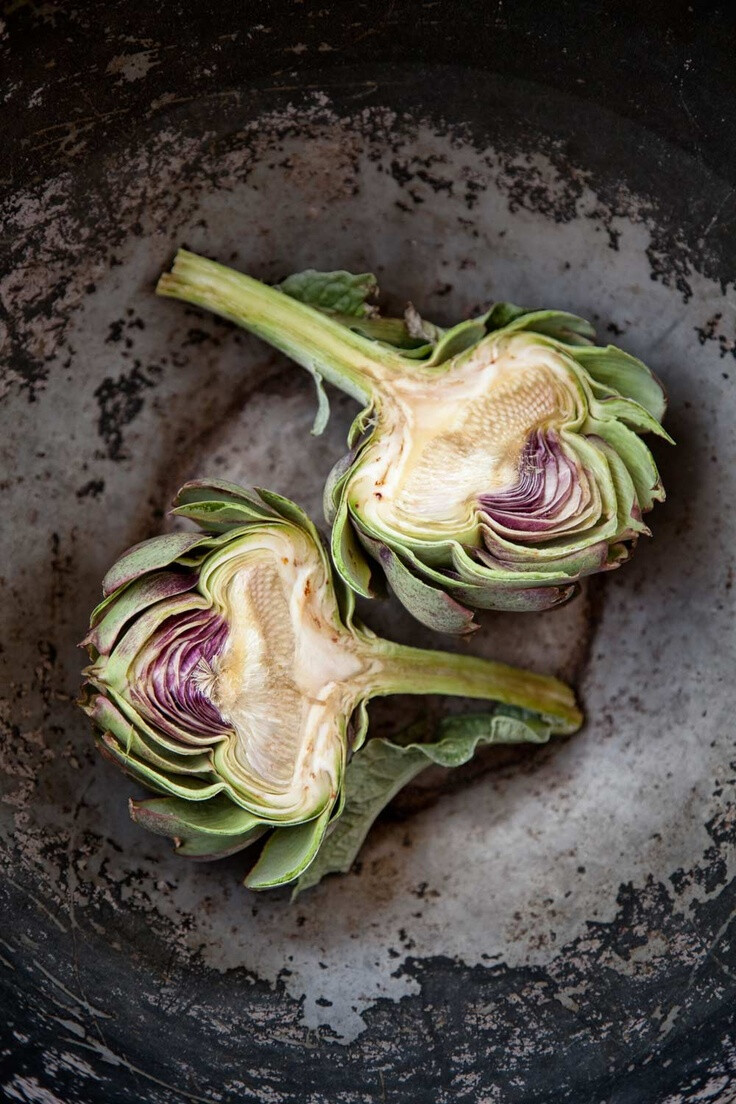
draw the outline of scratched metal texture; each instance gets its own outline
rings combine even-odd
[[[736,337],[734,155],[726,150],[716,175],[718,123],[704,109],[702,85],[722,75],[698,24],[672,29],[657,47],[664,74],[654,105],[634,95],[654,29],[613,22],[600,76],[569,62],[587,58],[585,25],[534,24],[530,8],[480,15],[461,59],[451,4],[417,5],[425,65],[416,65],[390,3],[380,15],[347,3],[339,26],[306,5],[269,5],[245,27],[227,29],[222,13],[174,27],[154,5],[136,31],[109,12],[106,45],[79,46],[102,10],[90,3],[87,15],[21,8],[5,38],[15,75],[7,132],[15,141],[3,202],[5,363],[0,435],[3,459],[2,594],[2,966],[1,1090],[7,1100],[35,1102],[409,1102],[666,1104],[736,1100],[734,897],[735,779],[732,556]],[[580,735],[540,751],[484,756],[455,775],[430,771],[381,818],[353,871],[290,903],[286,892],[257,897],[242,888],[243,856],[206,866],[188,864],[126,820],[131,785],[96,757],[86,722],[73,706],[82,660],[76,648],[105,569],[120,549],[167,526],[166,505],[181,479],[207,473],[267,485],[293,496],[318,516],[322,479],[341,450],[354,405],[336,394],[326,435],[309,437],[315,398],[306,375],[229,325],[152,296],[154,280],[181,241],[269,280],[306,265],[376,270],[391,305],[408,300],[444,322],[495,298],[572,309],[594,319],[601,335],[644,357],[667,384],[675,449],[655,448],[669,494],[632,562],[559,611],[535,616],[488,615],[469,645],[419,632],[391,603],[364,610],[374,627],[410,642],[461,647],[560,673],[577,685],[589,719]],[[373,708],[373,732],[387,731],[444,703],[393,700]],[[30,26],[45,62],[16,62]],[[527,42],[529,64],[513,69],[504,46]],[[182,70],[179,45],[188,30],[198,64]],[[495,43],[496,73],[475,42],[482,30]]]

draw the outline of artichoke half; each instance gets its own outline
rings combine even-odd
[[[273,287],[181,249],[170,273],[160,277],[157,292],[212,310],[258,335],[308,369],[318,385],[319,409],[314,431],[319,433],[329,415],[323,377],[364,404],[351,429],[348,455],[333,469],[325,493],[325,513],[332,526],[332,555],[339,574],[358,595],[374,596],[382,574],[405,607],[424,625],[459,633],[474,628],[472,609],[543,610],[571,598],[581,577],[616,567],[626,559],[640,534],[649,532],[642,515],[665,496],[652,455],[640,435],[649,432],[670,440],[661,425],[666,401],[661,385],[641,361],[614,347],[596,347],[593,328],[580,317],[554,310],[531,311],[500,302],[482,315],[445,330],[423,320],[410,305],[403,319],[380,317],[370,302],[377,290],[374,276],[304,271]]]
[[[100,731],[99,744],[103,754],[160,796],[130,803],[133,820],[174,839],[180,854],[211,859],[244,849],[267,831],[271,834],[245,883],[255,889],[295,880],[312,862],[330,825],[342,812],[348,759],[359,756],[367,731],[366,702],[375,695],[436,692],[496,700],[506,719],[483,730],[483,741],[535,740],[576,730],[582,720],[571,690],[557,680],[477,658],[409,648],[381,640],[354,618],[354,593],[332,574],[328,554],[314,525],[294,503],[267,491],[252,492],[222,481],[188,483],[179,493],[173,513],[197,521],[199,532],[174,532],[148,540],[126,552],[109,571],[103,583],[104,599],[93,613],[85,643],[91,658],[81,703]]]

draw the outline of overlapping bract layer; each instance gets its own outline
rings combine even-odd
[[[175,512],[199,523],[200,533],[175,532],[144,542],[123,555],[105,577],[103,602],[94,610],[86,643],[92,659],[81,703],[100,731],[100,749],[128,774],[161,796],[131,803],[133,819],[175,840],[178,852],[210,859],[239,850],[269,831],[270,836],[246,883],[256,889],[292,881],[310,864],[343,804],[345,764],[366,738],[365,701],[379,693],[436,691],[497,700],[523,711],[519,739],[532,738],[540,720],[548,733],[574,731],[581,719],[570,690],[556,680],[473,658],[419,651],[381,641],[353,619],[353,594],[333,577],[327,553],[313,524],[292,502],[266,491],[252,492],[221,481],[187,484],[179,494]]]
[[[550,336],[556,329],[565,336],[566,316],[525,314],[442,366],[442,374],[429,378],[413,374],[376,399],[371,420],[361,419],[349,459],[337,466],[326,488],[325,508],[333,527],[332,548],[337,569],[358,593],[370,594],[371,582],[362,565],[365,552],[378,562],[399,599],[419,620],[433,628],[459,633],[471,627],[471,609],[542,610],[569,599],[583,576],[616,567],[626,559],[640,534],[649,532],[642,517],[664,494],[654,461],[640,434],[648,431],[667,438],[659,423],[665,409],[661,389],[643,364],[617,350],[573,343]],[[541,321],[549,333],[537,333],[534,327]]]
[[[367,274],[303,272],[274,288],[182,250],[171,272],[160,279],[159,292],[214,310],[259,335],[309,369],[317,384],[321,404],[314,431],[325,425],[328,409],[321,383],[323,377],[365,403],[349,435],[350,454],[336,465],[325,490],[325,513],[332,526],[332,556],[337,570],[356,593],[371,597],[381,571],[402,603],[426,626],[458,633],[472,628],[472,609],[542,610],[568,599],[584,576],[620,565],[646,527],[641,516],[665,496],[653,459],[641,436],[649,431],[669,440],[661,425],[666,402],[660,384],[642,362],[616,348],[594,346],[592,326],[580,318],[560,311],[529,311],[501,302],[480,316],[446,330],[423,321],[411,306],[403,319],[381,318],[369,300],[376,290],[375,278]]]
[[[268,829],[279,828],[269,845],[278,858],[285,845],[296,866],[315,852],[338,799],[347,751],[346,725],[360,697],[369,657],[359,655],[354,638],[341,619],[325,551],[310,521],[291,503],[265,491],[256,495],[226,483],[190,484],[179,493],[176,513],[198,520],[204,532],[167,534],[131,549],[110,570],[103,585],[106,597],[94,613],[86,642],[92,656],[82,705],[102,731],[102,751],[138,780],[161,794],[162,799],[131,804],[133,818],[175,839],[181,853],[211,858],[243,848]],[[348,678],[338,686],[324,666]],[[306,649],[303,624],[308,619],[312,628]],[[317,633],[323,637],[322,651],[313,644]],[[269,877],[267,864],[254,878]]]

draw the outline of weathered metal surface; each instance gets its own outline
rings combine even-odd
[[[15,1100],[399,1101],[656,1101],[733,1099],[736,1072],[731,1023],[736,957],[732,946],[734,803],[732,568],[734,294],[723,233],[733,245],[732,191],[678,151],[598,109],[521,84],[445,69],[441,110],[435,106],[438,75],[365,73],[310,80],[310,92],[257,90],[166,108],[77,168],[13,192],[5,211],[14,264],[4,283],[10,343],[1,441],[6,469],[2,537],[6,738],[3,743],[7,989],[25,993],[8,1022],[6,1096]],[[155,277],[182,241],[269,280],[306,265],[374,270],[395,303],[408,298],[443,321],[496,297],[575,309],[658,370],[671,395],[669,426],[678,450],[657,449],[670,499],[651,516],[656,539],[641,546],[632,562],[566,609],[539,616],[489,616],[468,647],[575,678],[590,720],[580,736],[504,765],[491,756],[461,785],[437,771],[374,829],[356,870],[289,904],[286,893],[256,897],[239,886],[241,859],[191,866],[126,820],[127,782],[95,757],[87,725],[73,705],[82,658],[75,650],[104,571],[121,547],[160,529],[171,493],[183,477],[204,471],[285,490],[317,514],[322,480],[340,451],[353,406],[336,396],[326,436],[312,439],[313,387],[304,375],[231,326],[152,296]],[[389,606],[366,611],[372,623],[405,639],[437,643]],[[417,705],[375,708],[377,726],[394,726]],[[142,64],[122,61],[115,78],[135,80]],[[561,121],[579,136],[574,149],[557,141]]]

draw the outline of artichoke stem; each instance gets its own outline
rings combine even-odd
[[[419,649],[398,645],[389,645],[383,650],[384,665],[380,687],[373,693],[383,696],[396,693],[423,694],[443,694],[489,700],[524,709],[542,715],[553,723],[556,732],[563,734],[575,732],[583,722],[583,715],[577,705],[572,689],[558,679],[478,657]]]
[[[401,356],[356,333],[330,316],[244,274],[180,248],[170,272],[161,276],[156,289],[158,294],[188,302],[222,316],[260,337],[308,369],[365,404],[375,395],[381,380],[405,368]]]

